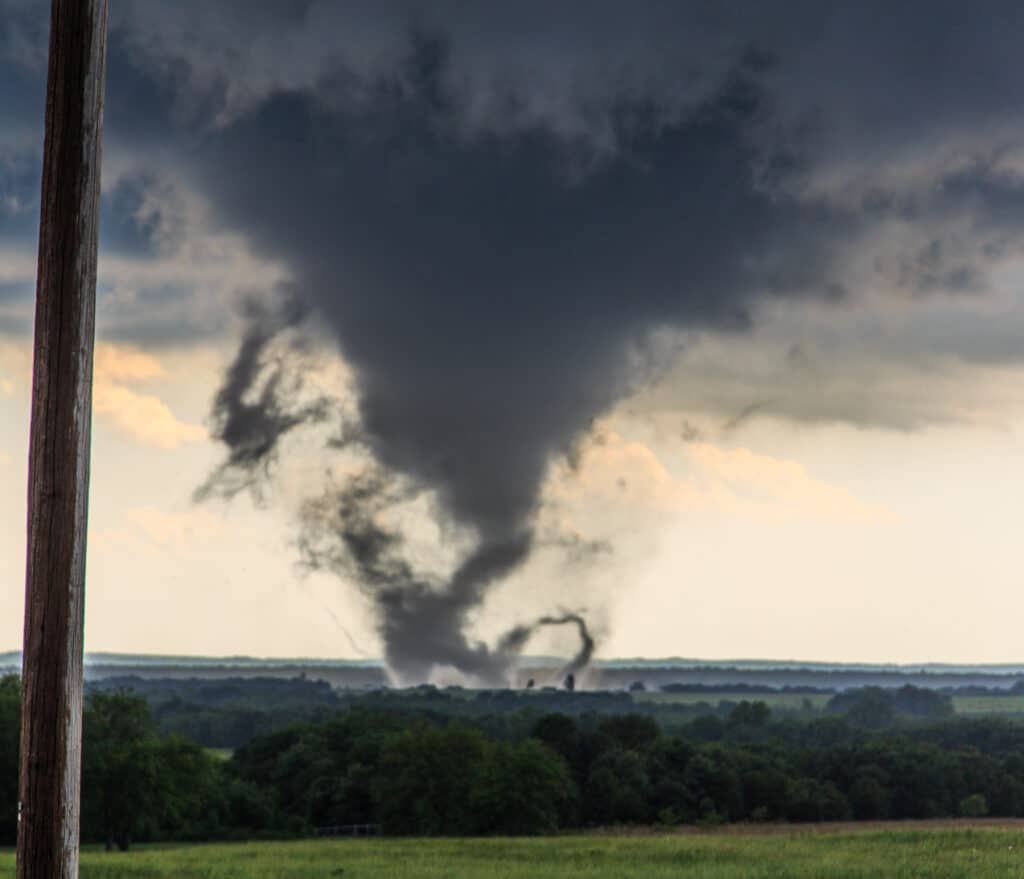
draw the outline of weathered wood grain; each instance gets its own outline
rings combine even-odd
[[[78,875],[84,580],[89,471],[92,376],[107,0],[53,0],[46,104],[29,459],[28,530],[21,737],[20,808],[17,861],[17,879],[72,879]]]

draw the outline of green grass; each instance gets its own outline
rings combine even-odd
[[[977,715],[994,714],[1016,715],[1024,714],[1024,694],[1016,694],[1014,695],[975,696],[953,696],[953,705],[957,714],[977,716]]]
[[[601,835],[529,839],[413,840],[337,840],[141,848],[125,854],[86,850],[82,855],[81,879],[326,879],[333,876],[348,879],[549,879],[801,879],[954,879],[990,879],[1024,876],[1024,831],[1010,828],[948,828],[923,829],[781,832],[753,834],[719,833],[664,835]],[[13,853],[0,852],[0,878],[14,877]]]

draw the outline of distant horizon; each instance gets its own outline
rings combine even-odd
[[[792,658],[710,658],[675,656],[650,657],[624,656],[595,658],[590,665],[601,668],[658,667],[725,669],[784,669],[902,670],[906,671],[935,669],[946,671],[982,669],[1024,673],[1024,662],[947,662],[943,661],[903,662],[807,660]],[[265,665],[269,667],[288,665],[353,667],[387,667],[382,657],[353,658],[314,656],[261,656],[238,654],[139,653],[112,651],[85,651],[85,665],[122,664],[153,665],[158,664],[249,666]],[[559,665],[566,660],[562,655],[523,655],[521,665]],[[21,649],[0,651],[0,667],[9,666],[16,660],[20,663]]]

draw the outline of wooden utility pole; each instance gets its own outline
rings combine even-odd
[[[23,661],[17,879],[78,879],[84,581],[89,468],[96,271],[98,236],[102,118],[108,0],[52,0],[37,278],[28,493],[28,536]]]

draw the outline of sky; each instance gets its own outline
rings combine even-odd
[[[1024,114],[1020,109],[1024,9],[992,1],[981,16],[952,3],[581,2],[120,2],[111,13],[103,162],[86,623],[86,650],[211,655],[384,657],[398,679],[500,679],[518,652],[572,654],[578,647],[575,627],[540,625],[523,646],[502,636],[565,610],[583,613],[601,656],[756,658],[881,662],[1020,662],[1019,498],[1024,487]],[[0,650],[20,646],[23,602],[26,457],[47,23],[39,2],[0,0],[0,625]]]

